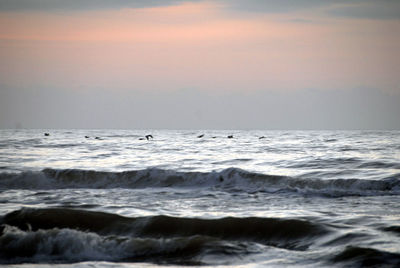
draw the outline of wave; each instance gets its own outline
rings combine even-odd
[[[63,143],[59,143],[55,144],[39,144],[32,147],[39,148],[57,148],[55,149],[70,148],[75,147],[82,146],[82,144],[76,143],[67,143],[61,144]]]
[[[353,246],[349,246],[340,253],[331,259],[332,261],[338,263],[346,263],[350,267],[399,267],[400,263],[400,254],[388,252],[376,249],[370,248],[366,248]]]
[[[0,173],[0,189],[52,189],[75,188],[105,189],[110,188],[127,188],[131,189],[153,187],[209,187],[228,191],[233,190],[251,191],[262,191],[271,193],[294,192],[302,194],[317,194],[334,197],[358,195],[400,195],[400,174],[380,180],[354,179],[312,179],[254,173],[236,168],[230,168],[217,172],[188,172],[150,168],[144,170],[116,172],[70,169],[45,169],[41,171],[32,171],[17,173]]]
[[[288,165],[287,167],[290,168],[307,168],[311,169],[332,168],[336,168],[339,166],[344,167],[358,164],[364,162],[361,159],[353,157],[341,157],[337,158],[328,158],[326,159],[322,158],[318,158],[311,160],[309,160],[299,161],[293,164]]]
[[[7,226],[2,237],[0,237],[0,264],[31,263],[70,263],[86,261],[140,262],[166,263],[170,264],[199,265],[204,264],[197,259],[207,252],[213,251],[214,254],[220,254],[226,252],[233,254],[245,255],[249,252],[244,246],[237,243],[230,243],[221,241],[208,237],[199,236],[172,238],[167,239],[103,236],[94,233],[84,232],[76,230],[55,228],[50,230],[24,231]]]
[[[243,218],[228,217],[217,219],[186,218],[165,216],[125,217],[115,214],[82,210],[77,210],[62,208],[55,208],[37,209],[25,208],[7,214],[1,218],[2,229],[0,240],[0,262],[36,262],[66,260],[70,262],[88,260],[136,261],[141,260],[182,261],[186,260],[181,256],[198,256],[206,253],[229,255],[237,255],[253,253],[257,245],[271,246],[291,250],[306,250],[317,238],[325,235],[330,232],[327,227],[307,220],[253,217]]]
[[[323,158],[319,158],[311,160],[308,159],[300,161],[300,160],[295,163],[290,163],[285,167],[290,168],[298,169],[296,168],[305,169],[303,168],[310,169],[325,169],[329,168],[336,169],[341,168],[342,170],[351,169],[400,169],[400,164],[395,162],[385,161],[367,160],[359,158],[353,157],[339,157],[337,158],[329,158],[325,159]]]
[[[398,163],[389,162],[373,161],[368,161],[370,162],[366,162],[359,165],[358,168],[364,168],[381,169],[400,169],[400,164]]]
[[[400,226],[398,225],[394,225],[392,226],[381,228],[381,230],[388,232],[390,232],[397,235],[398,236],[400,236]]]
[[[29,230],[36,231],[41,229],[64,228],[74,229],[93,232],[100,234],[127,235],[128,234],[143,237],[172,237],[201,235],[230,240],[235,240],[239,239],[244,240],[256,241],[269,244],[273,241],[284,241],[299,240],[299,242],[304,238],[322,234],[328,231],[320,225],[305,220],[293,219],[267,218],[253,217],[242,218],[230,217],[215,219],[186,218],[166,216],[126,217],[115,214],[100,212],[62,208],[52,208],[40,209],[25,208],[6,214],[0,223],[17,227],[22,230]],[[290,244],[286,244],[284,248],[291,248]]]

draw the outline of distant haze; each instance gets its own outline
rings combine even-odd
[[[36,0],[0,0],[0,128],[107,128],[228,129],[400,129],[400,1],[384,0],[315,1],[311,0],[286,1],[252,0],[176,1]]]

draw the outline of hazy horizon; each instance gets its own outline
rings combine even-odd
[[[316,1],[312,0],[284,1],[233,0],[189,1],[123,1],[85,0],[81,1],[21,0],[0,0],[0,118],[0,129],[27,128],[32,129],[138,129],[321,130],[400,130],[400,3],[390,0]]]

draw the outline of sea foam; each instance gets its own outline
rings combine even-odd
[[[83,188],[98,189],[121,188],[136,189],[152,187],[178,187],[201,188],[210,188],[227,191],[245,191],[252,192],[260,191],[272,193],[278,193],[287,192],[303,194],[319,194],[333,197],[358,195],[362,196],[387,195],[400,195],[400,174],[379,180],[357,179],[311,179],[255,173],[236,168],[229,168],[221,171],[205,172],[187,172],[154,168],[120,172],[113,172],[71,169],[45,169],[41,171],[32,171],[17,173],[0,173],[0,188],[5,189],[50,189]]]

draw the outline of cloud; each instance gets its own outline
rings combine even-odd
[[[304,19],[300,18],[297,18],[293,19],[289,19],[288,22],[300,24],[307,24],[314,23],[314,21],[312,20]]]
[[[364,18],[369,19],[400,19],[400,1],[396,0],[283,0],[279,1],[269,0],[250,0],[246,1],[238,0],[218,0],[227,7],[240,12],[250,12],[274,14],[278,13],[281,14],[285,13],[304,12],[315,11],[316,13],[321,12],[322,15],[328,15],[336,17]]]
[[[201,0],[0,0],[0,12],[11,11],[28,11],[57,12],[62,11],[69,12],[99,10],[130,8],[142,8],[166,6],[177,5],[189,2],[213,2],[218,4],[226,9],[238,12],[251,12],[258,13],[277,14],[314,11],[326,16],[375,19],[400,19],[400,1],[396,0],[282,0],[278,1],[272,0],[213,0],[209,1]]]
[[[78,11],[99,10],[110,9],[133,8],[142,8],[160,6],[176,5],[185,2],[194,2],[197,0],[133,0],[135,1],[127,0],[0,0],[0,11],[43,11],[47,12],[60,11]]]
[[[386,0],[376,1],[372,0],[370,1],[365,1],[361,2],[357,1],[350,1],[345,4],[341,5],[334,6],[326,11],[331,15],[340,17],[344,17],[366,19],[384,19],[382,20],[391,19],[400,19],[400,1],[396,0]]]
[[[265,13],[284,13],[291,12],[324,6],[333,2],[329,0],[282,0],[278,1],[272,0],[249,0],[245,1],[239,0],[220,0],[220,2],[225,4],[225,5],[238,11],[245,11]]]

